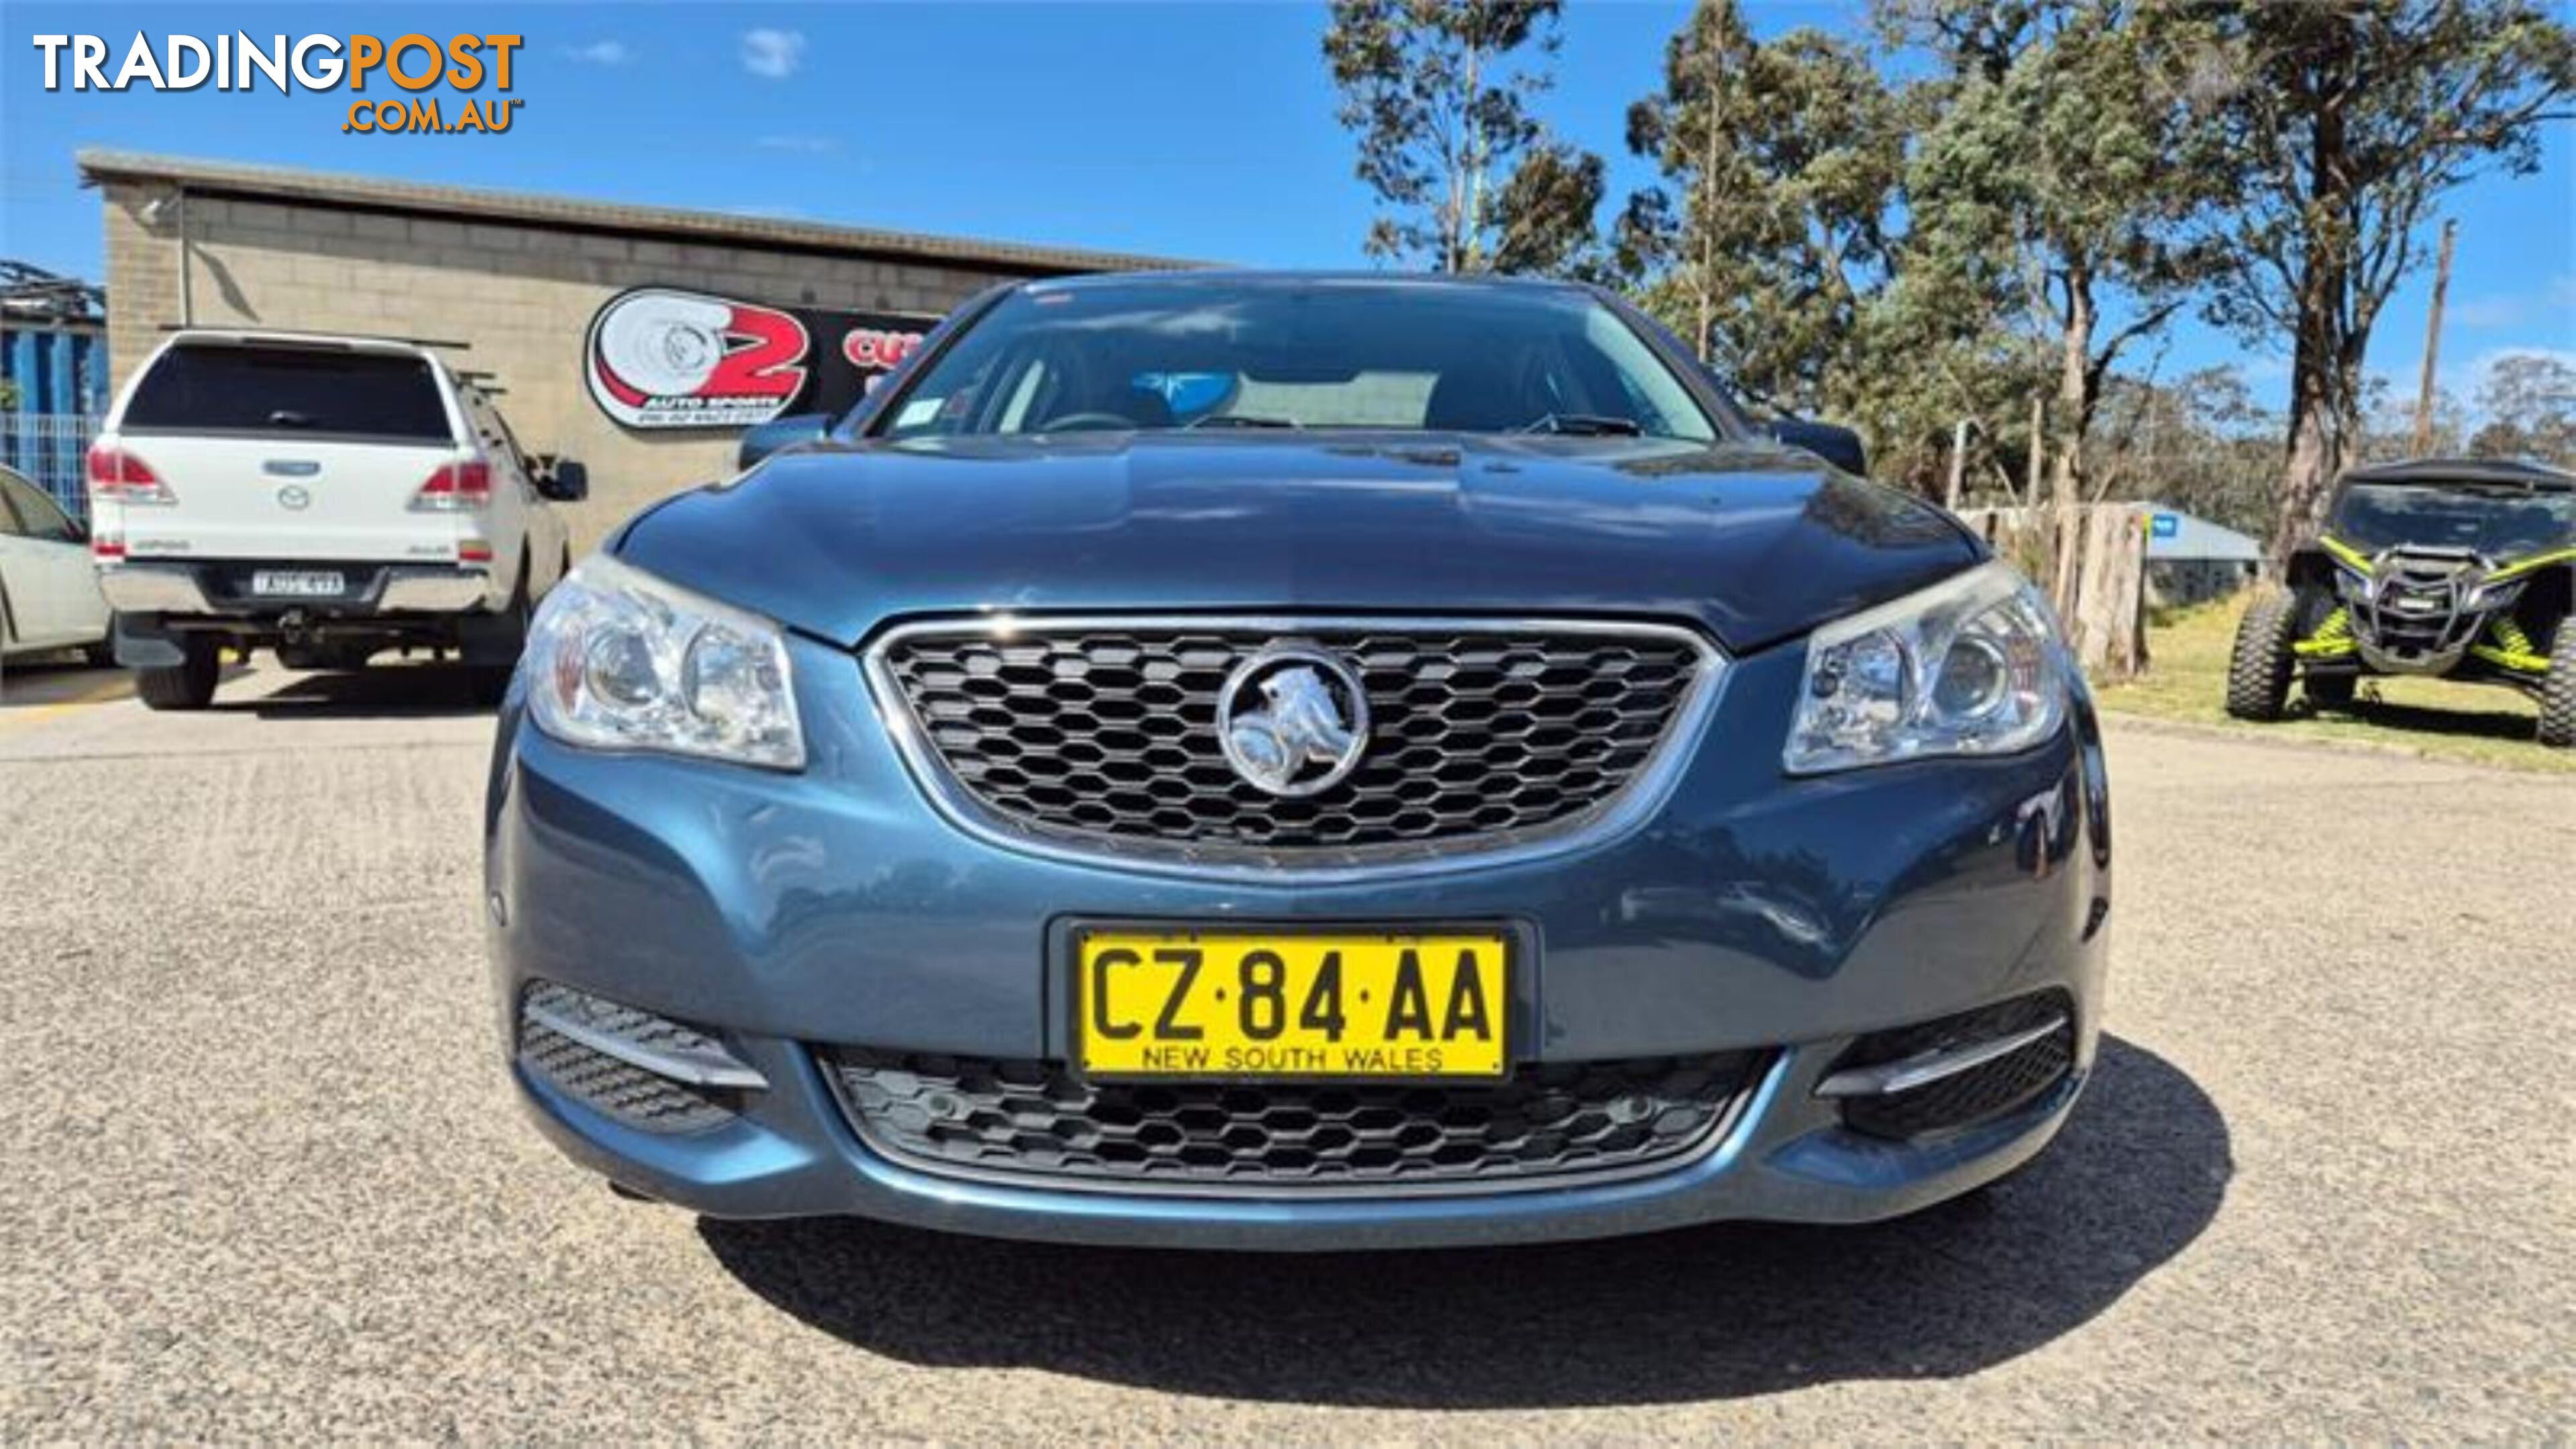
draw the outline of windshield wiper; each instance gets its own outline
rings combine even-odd
[[[1641,436],[1642,428],[1635,420],[1605,415],[1549,413],[1515,431],[1526,434],[1554,434],[1572,436]]]
[[[1211,428],[1298,429],[1301,425],[1292,420],[1235,414],[1208,414],[1192,421],[1184,426],[1183,430]]]

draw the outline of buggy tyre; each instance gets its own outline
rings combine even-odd
[[[196,634],[176,641],[184,654],[183,662],[174,666],[145,668],[137,671],[136,692],[147,708],[156,711],[195,711],[205,709],[212,701],[221,669],[221,651],[215,638]]]
[[[2537,738],[2542,745],[2555,748],[2576,748],[2576,614],[2560,621],[2555,632],[2549,668],[2540,692]]]
[[[2294,669],[2294,636],[2299,600],[2293,592],[2266,593],[2254,602],[2241,621],[2234,640],[2227,685],[2226,710],[2230,717],[2268,723],[2282,717]]]

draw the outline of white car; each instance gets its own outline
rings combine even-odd
[[[92,568],[86,531],[40,488],[16,471],[0,466],[0,658],[76,649],[86,651],[94,664],[112,663],[108,642],[110,613]]]
[[[121,391],[88,457],[93,551],[104,595],[116,611],[117,659],[140,671],[138,694],[154,709],[201,709],[212,699],[222,649],[273,648],[290,668],[355,668],[383,648],[414,645],[458,652],[487,703],[504,691],[534,604],[570,567],[568,530],[547,501],[577,501],[587,490],[579,463],[529,459],[489,400],[425,345],[390,340],[254,331],[184,330],[159,347]]]

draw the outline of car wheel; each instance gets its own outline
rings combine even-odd
[[[2294,634],[2299,602],[2294,592],[2267,593],[2254,602],[2241,621],[2234,642],[2227,684],[2226,712],[2237,719],[2268,722],[2281,718],[2294,668]]]
[[[469,688],[472,699],[479,707],[497,706],[505,696],[516,665],[518,655],[524,648],[532,613],[526,571],[523,567],[520,581],[511,603],[508,622],[509,662],[494,662],[471,665],[468,669]]]
[[[138,670],[137,693],[145,705],[154,711],[192,711],[205,709],[213,699],[221,667],[221,652],[216,640],[207,635],[185,636],[176,641],[185,656],[181,665],[149,668]]]
[[[2538,739],[2545,747],[2576,748],[2576,614],[2558,623],[2550,658],[2550,665],[2540,693]]]

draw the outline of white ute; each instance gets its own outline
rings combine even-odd
[[[482,700],[498,700],[520,651],[532,606],[569,568],[568,530],[547,502],[583,498],[587,477],[578,462],[527,458],[488,399],[424,345],[390,340],[267,332],[181,330],[157,350],[121,391],[88,457],[92,549],[103,594],[116,612],[116,658],[139,672],[138,692],[153,709],[201,709],[212,699],[223,649],[274,648],[288,667],[351,669],[384,648],[417,646],[458,651]]]

